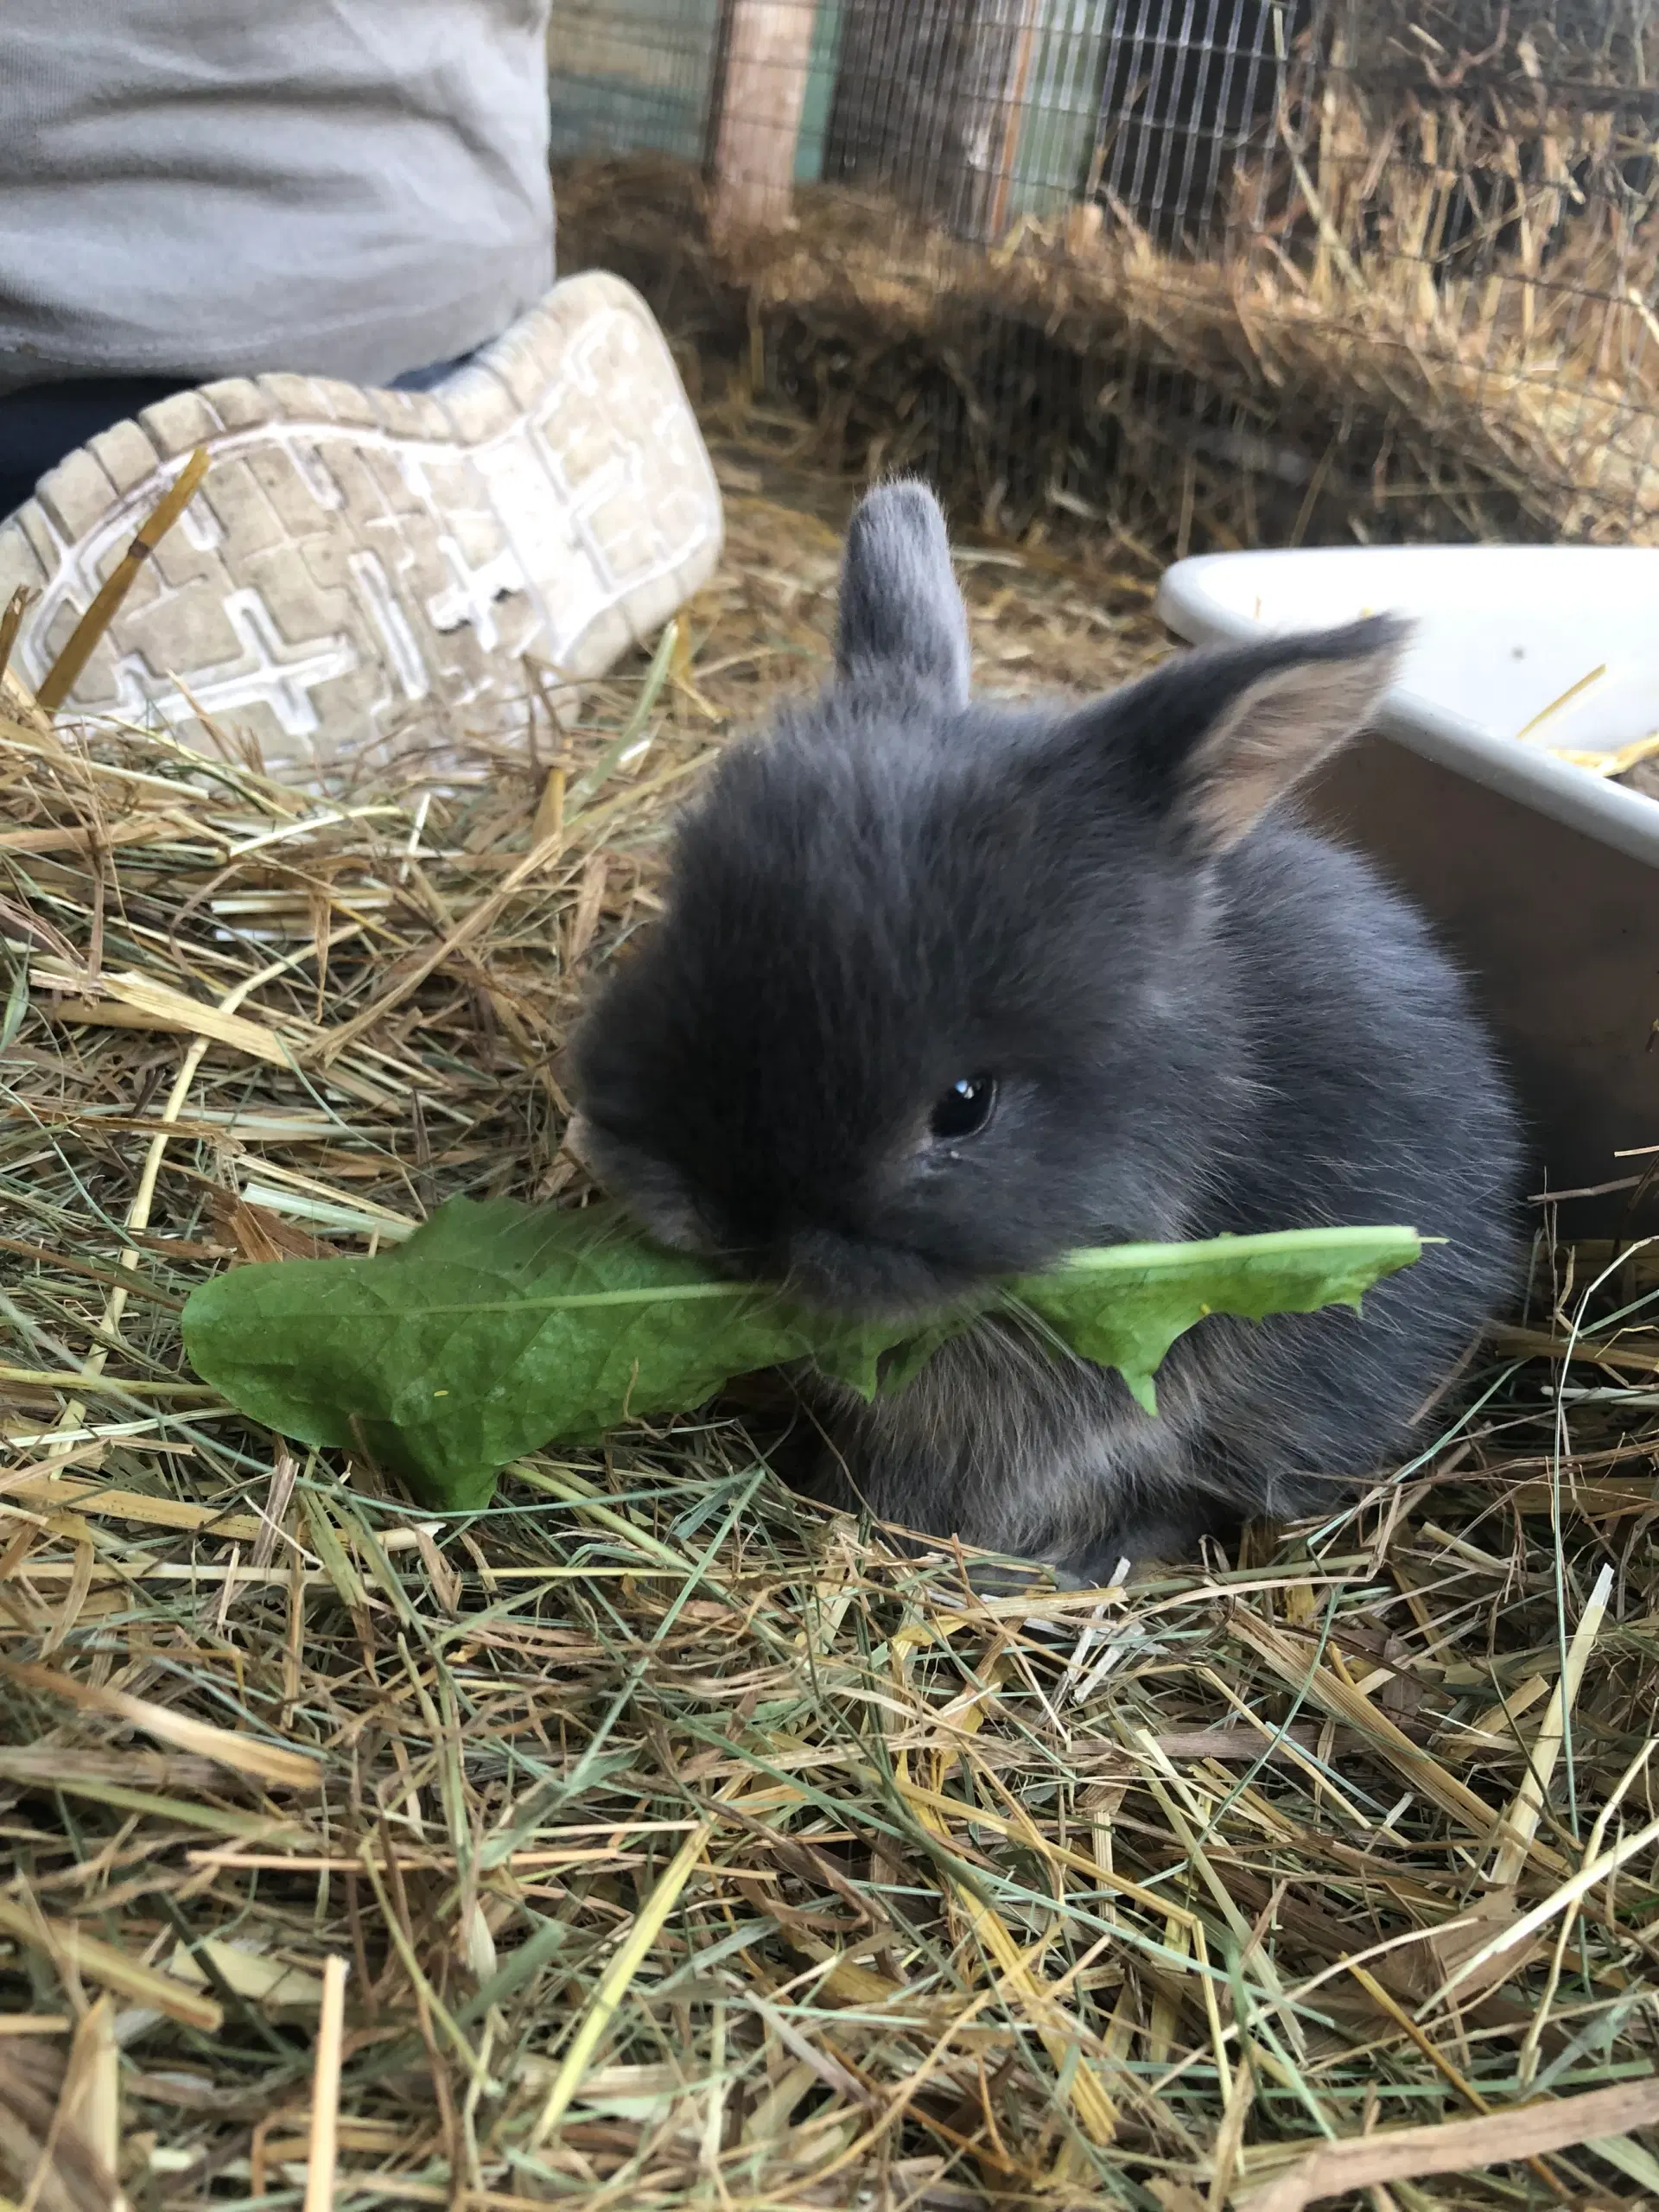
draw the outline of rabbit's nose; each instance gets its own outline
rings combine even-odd
[[[867,1293],[867,1271],[860,1249],[849,1239],[832,1230],[811,1229],[796,1232],[786,1240],[782,1273],[791,1292],[807,1304],[835,1310],[865,1303]]]
[[[914,1255],[865,1243],[834,1230],[817,1228],[797,1232],[787,1240],[783,1272],[787,1289],[802,1302],[830,1311],[859,1314],[901,1312],[929,1303],[932,1287],[928,1269]]]

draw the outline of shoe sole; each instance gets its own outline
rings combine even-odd
[[[0,531],[0,607],[20,583],[37,594],[16,641],[14,667],[36,687],[98,589],[192,450],[205,445],[211,464],[202,488],[144,568],[74,687],[70,709],[143,722],[157,714],[193,746],[206,742],[200,716],[252,734],[270,772],[309,779],[371,748],[424,741],[446,753],[467,737],[522,734],[531,713],[527,654],[568,682],[596,677],[652,634],[713,573],[722,545],[721,493],[668,346],[640,296],[616,276],[592,271],[562,282],[496,342],[430,393],[404,393],[286,373],[223,380],[172,396],[67,455]]]

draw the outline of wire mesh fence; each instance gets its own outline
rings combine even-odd
[[[695,296],[760,381],[808,408],[834,457],[855,468],[919,466],[999,530],[1067,515],[1172,550],[1201,543],[1491,536],[1651,539],[1659,530],[1659,17],[1643,0],[594,0],[559,11],[550,54],[566,220],[576,251],[626,267],[671,314]]]

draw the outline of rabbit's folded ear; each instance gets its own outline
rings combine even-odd
[[[1168,664],[1112,701],[1114,747],[1141,797],[1175,826],[1197,851],[1217,855],[1239,842],[1276,801],[1367,724],[1396,673],[1410,626],[1391,617],[1373,617],[1325,632],[1286,636],[1237,650],[1195,653]]]
[[[836,652],[837,673],[842,683],[909,690],[953,709],[965,706],[969,698],[969,645],[965,610],[953,570],[944,517],[932,494],[918,482],[901,482],[881,486],[862,499],[849,526],[840,589]]]

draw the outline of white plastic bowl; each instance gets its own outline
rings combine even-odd
[[[1516,1070],[1536,1135],[1536,1189],[1579,1190],[1626,1179],[1647,1163],[1616,1155],[1659,1138],[1659,803],[1558,756],[1560,752],[1609,753],[1659,729],[1659,549],[1511,547],[1312,550],[1201,556],[1176,564],[1164,576],[1155,607],[1170,628],[1195,643],[1234,642],[1392,611],[1414,619],[1414,640],[1370,736],[1340,757],[1311,787],[1309,803],[1325,827],[1363,848],[1427,909],[1473,973]],[[1659,1210],[1630,1218],[1628,1189],[1564,1205],[1562,1226],[1578,1234],[1659,1225]]]

